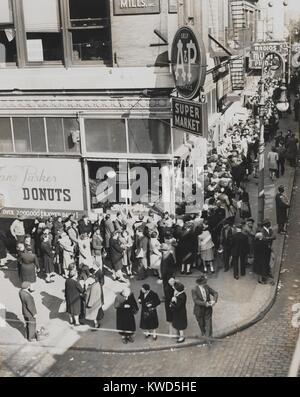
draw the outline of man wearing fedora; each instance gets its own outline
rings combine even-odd
[[[37,312],[34,299],[30,291],[31,284],[26,281],[22,283],[21,290],[19,291],[19,295],[22,305],[22,312],[26,325],[27,338],[30,343],[33,339],[37,339],[36,322],[36,316]]]
[[[212,325],[212,319],[213,307],[218,299],[218,293],[207,285],[207,277],[202,273],[196,281],[196,286],[192,290],[192,297],[194,304],[194,308],[193,312],[199,325],[202,335],[207,337],[211,337],[213,332]]]

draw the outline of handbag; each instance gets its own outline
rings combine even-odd
[[[136,257],[136,259],[140,259],[144,258],[144,252],[143,248],[139,248],[141,249],[135,251]]]
[[[65,313],[67,309],[66,308],[66,302],[67,301],[63,300],[60,305],[58,311],[58,313]]]

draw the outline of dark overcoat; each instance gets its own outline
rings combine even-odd
[[[253,271],[258,275],[265,277],[267,277],[269,272],[269,266],[271,251],[271,249],[268,243],[268,241],[255,239],[253,244],[254,254],[254,258]]]
[[[81,285],[77,280],[70,278],[66,280],[65,287],[66,312],[67,311],[70,315],[78,315],[81,313],[82,303],[82,296],[84,291]]]
[[[283,198],[281,194],[279,193],[277,193],[275,198],[276,206],[276,210],[277,224],[285,224],[287,221],[287,210],[289,207],[290,206],[286,203],[285,203]]]
[[[123,253],[124,251],[119,242],[119,241],[113,238],[111,238],[110,241],[110,246],[111,260],[113,267],[114,270],[117,271],[122,269],[123,263]]]
[[[177,299],[176,303],[172,302],[171,301],[172,319],[172,326],[177,330],[185,330],[187,327],[187,316],[186,305],[187,297],[185,292],[181,292],[177,297]]]
[[[46,274],[49,274],[54,272],[54,255],[52,251],[52,247],[50,241],[46,241],[48,242],[42,242],[41,245],[41,254],[43,262],[44,270]]]
[[[164,289],[165,302],[166,321],[170,323],[171,321],[172,323],[173,313],[171,309],[171,300],[174,295],[174,288],[167,282],[166,281],[163,285]]]
[[[0,259],[2,259],[6,258],[7,254],[7,249],[4,242],[1,238],[0,236]]]
[[[20,252],[18,257],[20,276],[22,282],[26,282],[35,283],[36,281],[36,271],[39,267],[39,262],[37,257],[35,254],[27,252]]]
[[[141,304],[141,311],[140,328],[146,330],[153,330],[157,328],[158,328],[159,323],[158,321],[158,317],[156,308],[161,304],[160,300],[156,292],[150,290],[146,297],[142,290],[139,296],[139,300]],[[152,306],[147,306],[150,305]]]
[[[132,292],[127,299],[120,294],[117,295],[115,300],[116,316],[116,326],[117,330],[135,332],[136,328],[135,315],[138,311],[138,305]],[[129,308],[125,308],[124,305],[129,305]]]

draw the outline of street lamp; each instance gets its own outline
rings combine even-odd
[[[277,103],[276,106],[277,110],[281,112],[287,112],[289,108],[289,102],[287,96],[287,89],[285,85],[283,85],[279,88],[281,89],[281,94],[280,98]]]

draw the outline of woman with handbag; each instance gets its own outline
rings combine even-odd
[[[150,268],[154,270],[160,279],[158,280],[161,284],[161,269],[160,271],[161,265],[162,255],[160,250],[161,246],[161,244],[158,239],[158,233],[156,232],[152,232],[150,238],[149,244],[150,262]]]
[[[178,336],[177,343],[183,343],[185,340],[184,331],[187,327],[187,315],[186,304],[187,298],[186,294],[184,290],[184,285],[178,282],[175,282],[174,287],[174,294],[171,300],[170,306],[172,313],[172,324],[173,328],[177,330]]]
[[[245,219],[250,218],[251,216],[251,211],[249,198],[249,194],[244,187],[240,187],[239,200],[239,206],[240,218]]]
[[[147,331],[144,337],[149,338],[152,333],[152,339],[157,340],[156,330],[159,324],[158,320],[157,309],[161,302],[158,296],[155,292],[151,290],[149,284],[143,284],[138,300],[141,305],[141,313],[140,328]]]
[[[85,319],[88,320],[92,320],[94,323],[94,327],[100,328],[100,322],[104,315],[102,307],[104,303],[103,284],[104,286],[104,275],[100,267],[96,272],[93,268],[90,273],[94,273],[93,275],[94,281],[87,287],[85,300],[86,304]]]
[[[138,311],[138,306],[134,295],[127,286],[121,293],[118,293],[115,299],[114,306],[116,310],[116,327],[122,337],[122,341],[125,345],[129,342],[134,343],[134,334],[136,330],[135,315]]]
[[[204,269],[204,273],[207,273],[207,267],[210,266],[210,269],[211,273],[215,273],[214,266],[213,267],[214,261],[214,245],[210,231],[208,229],[208,223],[204,222],[202,227],[203,228],[199,230],[198,241],[198,252],[203,264]]]

